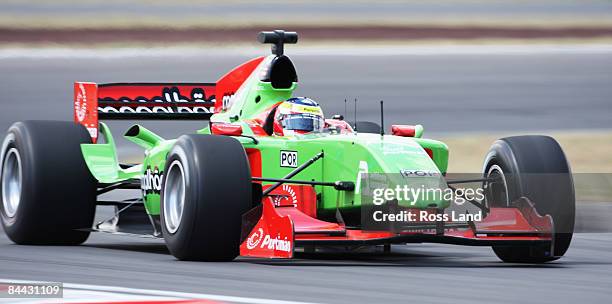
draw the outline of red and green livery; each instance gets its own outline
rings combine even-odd
[[[449,149],[443,142],[424,138],[421,125],[393,125],[389,135],[376,123],[347,122],[340,115],[326,121],[323,131],[294,136],[280,136],[274,132],[274,114],[279,104],[292,97],[298,83],[297,71],[289,57],[284,54],[284,45],[298,42],[295,32],[274,31],[259,33],[258,41],[273,44],[272,54],[243,63],[213,83],[119,83],[101,84],[78,82],[74,84],[74,122],[27,121],[14,123],[2,145],[1,219],[7,235],[17,244],[78,244],[84,242],[92,231],[137,234],[164,239],[171,253],[180,260],[228,261],[240,256],[266,258],[292,258],[295,252],[325,246],[371,246],[425,242],[490,246],[502,260],[512,262],[547,262],[561,257],[569,246],[573,230],[574,196],[569,166],[561,149],[553,138],[541,136],[523,136],[503,138],[494,143],[485,161],[482,175],[474,181],[446,179]],[[364,184],[371,174],[394,174],[409,181],[422,176],[434,177],[441,181],[437,186],[445,189],[461,182],[479,182],[487,189],[489,200],[470,202],[484,212],[483,220],[460,223],[421,222],[409,229],[369,229],[363,224],[363,214],[367,207]],[[129,128],[122,136],[143,148],[145,157],[141,164],[124,164],[119,161],[113,135],[103,120],[202,120],[202,129],[175,139],[165,139],[137,124]],[[423,199],[414,201],[409,206],[394,204],[397,209],[442,213],[452,204],[449,199]],[[106,193],[121,189],[141,189],[142,196],[119,201],[108,201],[101,198]],[[94,223],[96,205],[114,205],[117,211],[111,220]],[[524,178],[524,174],[555,174],[557,194],[551,195],[549,181]]]

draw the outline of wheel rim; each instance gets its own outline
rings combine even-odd
[[[2,200],[5,214],[10,218],[13,218],[17,212],[21,197],[22,181],[22,169],[20,156],[17,149],[11,148],[6,155],[2,171]]]
[[[496,165],[492,165],[487,172],[487,179],[494,178],[497,180],[495,181],[486,183],[485,198],[486,206],[491,207],[491,202],[500,202],[505,203],[506,207],[510,206],[507,183],[504,173],[500,166]]]
[[[164,187],[164,208],[163,206],[165,227],[169,233],[175,233],[178,229],[181,223],[185,202],[185,174],[181,163],[176,159],[170,166],[166,175],[166,181]]]

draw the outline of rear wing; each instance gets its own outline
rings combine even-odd
[[[74,87],[74,116],[75,122],[82,124],[86,127],[95,143],[98,135],[98,120],[138,120],[181,119],[201,120],[209,119],[214,111],[215,97],[215,84],[207,83],[118,83],[100,84],[84,82],[75,82]]]
[[[219,79],[218,83],[117,83],[99,84],[88,82],[74,82],[74,121],[85,126],[89,132],[94,143],[98,140],[98,120],[207,120],[215,113],[221,112],[235,92],[257,67],[265,57],[258,57],[237,67]]]

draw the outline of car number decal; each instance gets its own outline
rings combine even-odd
[[[298,163],[298,155],[297,151],[289,151],[281,150],[280,153],[280,166],[283,167],[287,167],[296,168]]]

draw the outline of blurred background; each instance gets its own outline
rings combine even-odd
[[[252,57],[269,54],[269,46],[256,44],[255,35],[262,30],[282,29],[299,32],[299,44],[286,46],[285,53],[293,59],[300,79],[297,94],[319,100],[326,115],[345,114],[347,119],[379,121],[379,101],[384,99],[386,129],[392,124],[423,124],[426,137],[443,140],[450,146],[450,172],[480,172],[486,151],[495,139],[509,135],[542,134],[554,136],[564,148],[574,172],[597,173],[575,179],[582,198],[578,207],[577,230],[589,232],[612,231],[612,140],[612,0],[507,0],[357,1],[329,0],[299,1],[184,0],[166,1],[70,0],[2,0],[0,4],[0,137],[14,121],[33,119],[72,120],[72,82],[214,82],[227,71]],[[331,301],[338,290],[321,288],[319,279],[340,284],[355,284],[354,277],[366,274],[378,279],[362,284],[361,289],[344,300],[399,301],[404,287],[393,285],[388,276],[378,277],[373,273],[383,270],[407,280],[405,270],[384,266],[368,272],[359,261],[332,273],[317,266],[338,266],[338,261],[318,263],[298,270],[264,265],[199,266],[163,264],[157,254],[166,254],[164,246],[146,244],[114,246],[111,241],[95,235],[92,247],[109,249],[102,258],[97,250],[91,258],[102,261],[99,273],[91,276],[79,274],[92,270],[71,264],[66,268],[32,258],[22,276],[29,274],[53,278],[111,284],[120,276],[123,284],[141,287],[252,294],[274,291],[280,298]],[[564,302],[583,301],[582,292],[609,299],[609,287],[599,287],[609,261],[600,259],[602,237],[585,234],[578,240],[565,265],[581,267],[583,289],[575,290],[575,278],[568,273],[560,274],[553,290],[547,273],[517,268],[502,274],[486,265],[472,263],[474,249],[450,249],[439,255],[413,251],[379,263],[415,267],[424,264],[434,268],[420,267],[421,292],[428,294],[444,273],[473,286],[484,281],[502,286],[506,298],[465,295],[464,286],[449,278],[447,298],[462,293],[466,302],[495,298],[499,303],[522,296],[551,300],[562,297]],[[168,138],[200,129],[206,122],[110,122],[124,162],[142,159],[141,149],[119,138],[132,123],[140,123]],[[153,259],[168,273],[180,273],[180,277],[151,278],[147,265]],[[263,284],[236,290],[230,282],[256,282],[263,278],[276,284]],[[440,267],[474,267],[469,278],[446,269],[436,270]],[[529,291],[517,284],[527,272],[534,279],[528,284],[539,287]],[[306,279],[318,278],[298,287],[294,280],[296,273],[306,273]],[[105,265],[117,262],[130,269],[126,275],[121,269],[105,270]],[[17,247],[13,256],[36,255],[37,251],[25,252]],[[66,251],[50,252],[52,261],[60,260]],[[201,273],[222,275],[222,281],[201,277]],[[73,256],[76,262],[91,263],[82,253]],[[491,252],[476,251],[479,258],[492,256]],[[311,287],[310,297],[297,296]],[[422,293],[424,303],[434,299]],[[391,293],[386,299],[377,289]],[[354,99],[359,101],[354,114]]]

